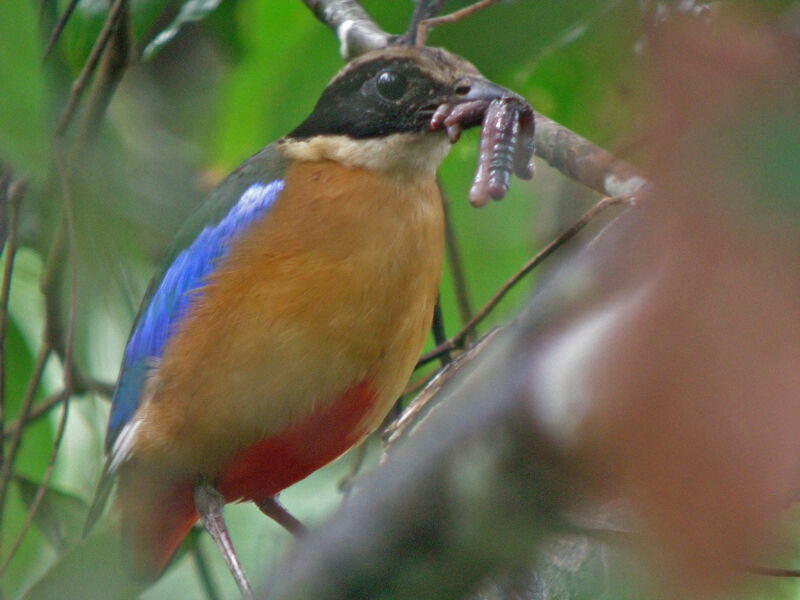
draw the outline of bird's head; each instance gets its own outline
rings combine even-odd
[[[324,91],[311,114],[282,141],[285,150],[293,159],[308,160],[330,159],[351,166],[398,173],[409,171],[431,173],[435,171],[449,150],[450,141],[442,128],[434,126],[432,119],[437,110],[444,105],[451,107],[476,101],[488,101],[510,95],[508,90],[484,78],[474,66],[464,59],[441,49],[412,47],[390,47],[367,53],[352,61],[337,74]],[[479,125],[483,114],[465,115],[458,129]]]

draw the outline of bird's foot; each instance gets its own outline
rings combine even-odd
[[[210,534],[223,556],[244,600],[250,600],[254,598],[252,589],[233,546],[223,515],[225,501],[223,495],[205,480],[195,487],[195,504],[205,529]]]
[[[257,501],[256,504],[263,513],[278,523],[295,536],[299,537],[308,533],[307,527],[297,519],[278,501],[277,496],[273,496],[264,500]]]

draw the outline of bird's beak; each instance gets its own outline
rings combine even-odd
[[[430,122],[430,129],[434,131],[444,128],[451,143],[455,143],[460,137],[462,130],[481,124],[489,104],[494,100],[513,97],[524,103],[526,102],[515,93],[480,76],[466,76],[459,79],[454,83],[450,97],[435,110]]]
[[[450,104],[460,104],[477,101],[490,101],[504,97],[517,96],[514,92],[482,77],[466,77],[459,80],[454,87],[454,92]]]

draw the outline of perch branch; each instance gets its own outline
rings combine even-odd
[[[320,21],[333,30],[340,42],[340,54],[345,60],[349,60],[368,51],[388,46],[393,38],[383,31],[355,0],[302,0]]]
[[[629,196],[644,190],[649,184],[648,180],[638,169],[545,116],[536,113],[535,120],[534,154],[564,174],[605,196]]]

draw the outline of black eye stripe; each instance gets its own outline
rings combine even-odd
[[[297,139],[306,139],[315,135],[346,135],[355,139],[385,136],[394,133],[428,131],[431,112],[452,93],[449,82],[440,80],[422,68],[414,60],[398,59],[378,59],[345,71],[329,85],[322,95],[311,115],[288,135]]]

